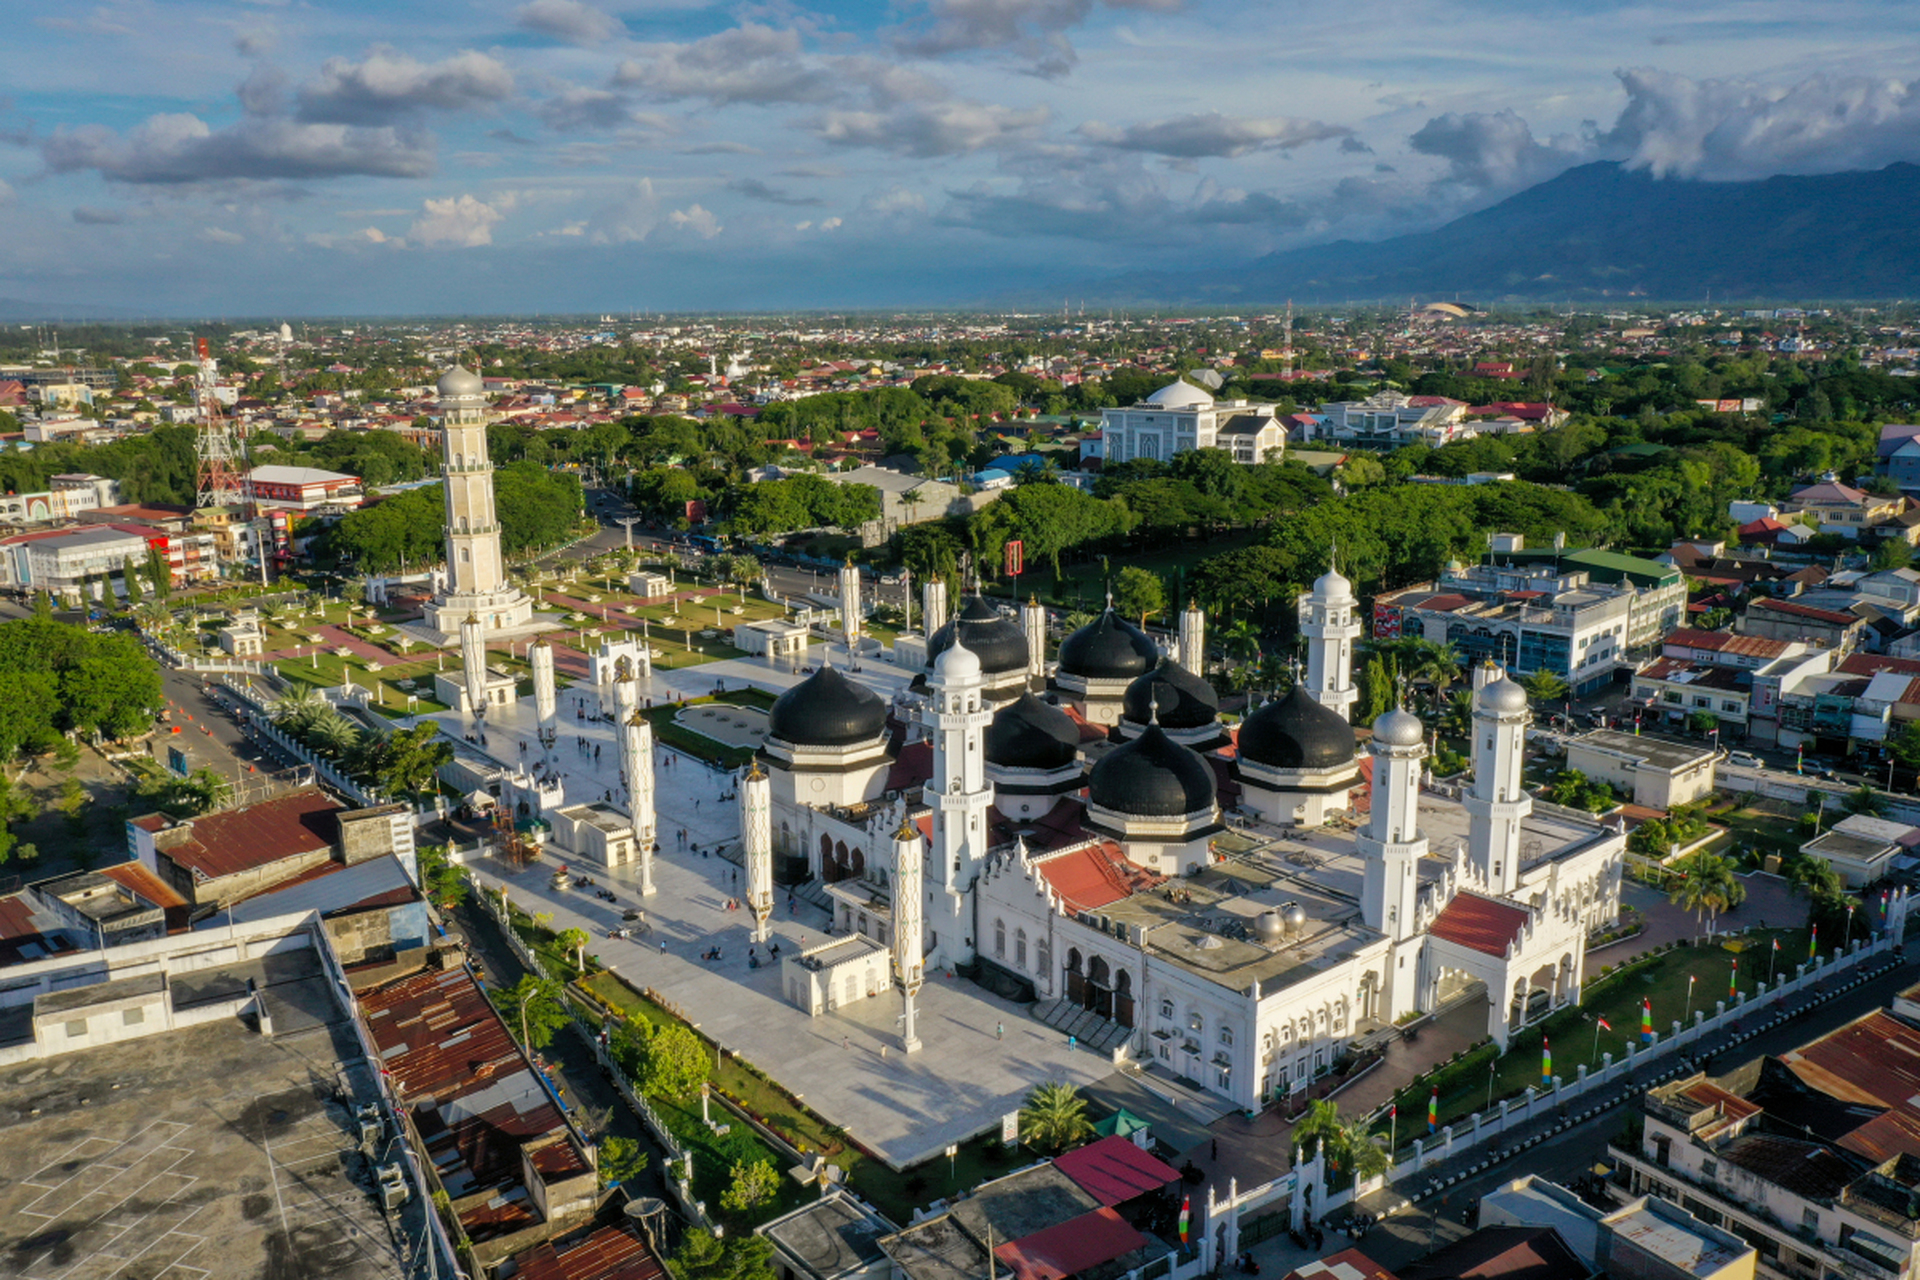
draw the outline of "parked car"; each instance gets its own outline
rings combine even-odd
[[[1758,769],[1764,768],[1764,762],[1755,754],[1743,751],[1730,751],[1727,756],[1727,763],[1743,768]]]

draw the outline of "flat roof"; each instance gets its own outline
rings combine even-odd
[[[1653,734],[1641,734],[1609,729],[1594,729],[1570,739],[1567,745],[1628,758],[1670,772],[1686,768],[1715,756],[1715,749],[1711,745],[1697,744]]]
[[[825,1280],[870,1265],[886,1256],[878,1242],[881,1236],[893,1230],[891,1224],[857,1204],[843,1192],[836,1191],[824,1199],[796,1210],[761,1229],[781,1250],[819,1280]]]
[[[1737,1249],[1724,1232],[1714,1232],[1679,1206],[1669,1205],[1663,1213],[1651,1206],[1659,1202],[1650,1200],[1624,1208],[1603,1219],[1616,1237],[1628,1240],[1652,1256],[1695,1274],[1708,1275],[1718,1271],[1752,1249],[1741,1242]]]

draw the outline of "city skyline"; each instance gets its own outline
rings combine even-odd
[[[1679,15],[1622,4],[1571,15],[1515,1],[1405,13],[1398,5],[1306,3],[1278,11],[1192,0],[944,0],[893,6],[592,5],[580,0],[480,3],[457,15],[429,5],[155,4],[112,0],[84,10],[26,6],[0,132],[0,223],[14,248],[0,297],[149,314],[370,313],[941,305],[1076,285],[1129,269],[1219,266],[1298,245],[1422,230],[1595,159],[1706,181],[1866,169],[1920,156],[1920,14],[1887,2],[1820,10],[1766,3],[1727,4]]]

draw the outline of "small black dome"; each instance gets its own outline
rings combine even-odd
[[[1058,653],[1060,673],[1087,679],[1132,679],[1152,670],[1160,655],[1152,640],[1139,628],[1116,613],[1109,607],[1094,621],[1078,629],[1063,640]]]
[[[1199,728],[1215,722],[1218,711],[1218,697],[1210,684],[1171,660],[1162,660],[1156,668],[1134,680],[1126,689],[1123,704],[1125,718],[1140,725],[1148,722],[1150,708],[1156,711],[1158,721],[1164,728],[1180,730]]]
[[[1059,708],[1044,702],[1029,691],[996,713],[985,737],[985,758],[991,764],[1005,767],[1056,770],[1072,764],[1078,752],[1079,734],[1072,718]]]
[[[1028,652],[1026,637],[1018,626],[1002,617],[992,605],[977,594],[967,597],[957,617],[935,631],[929,641],[927,653],[929,669],[940,654],[952,646],[957,629],[966,647],[980,659],[983,673],[990,676],[1027,668]]]
[[[886,725],[887,705],[878,695],[846,678],[840,671],[828,665],[778,697],[768,713],[767,736],[798,746],[835,747],[864,743],[878,736]]]
[[[1212,808],[1217,793],[1214,771],[1200,754],[1168,738],[1158,725],[1150,725],[1138,738],[1114,748],[1095,764],[1089,779],[1089,797],[1092,804],[1124,814],[1143,817],[1172,817]]]
[[[1339,714],[1315,701],[1298,683],[1286,697],[1269,703],[1245,719],[1238,737],[1238,758],[1256,763],[1283,769],[1328,769],[1351,763],[1355,757],[1355,740],[1351,727]]]

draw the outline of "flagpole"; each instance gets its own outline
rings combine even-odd
[[[1590,1059],[1590,1067],[1597,1066],[1598,1050],[1598,1040],[1600,1032],[1600,1018],[1596,1016],[1595,1023],[1594,1042],[1592,1055]]]

